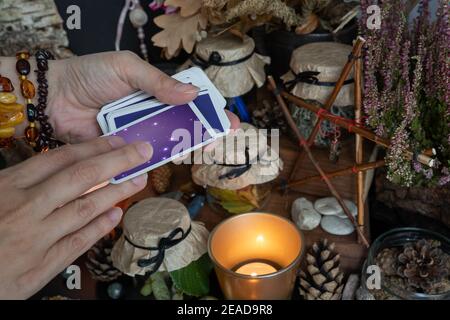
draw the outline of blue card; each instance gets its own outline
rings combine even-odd
[[[147,109],[145,109],[133,112],[126,114],[120,115],[114,118],[114,123],[116,128],[120,128],[132,122],[151,114],[162,109],[167,107],[168,105],[163,104],[165,105],[161,105]]]
[[[202,91],[193,102],[197,108],[204,117],[208,122],[213,130],[222,133],[226,131],[217,113],[210,96],[206,91]],[[128,107],[123,109],[116,115],[112,114],[112,119],[115,128],[120,128],[130,123],[147,116],[157,112],[162,109],[169,105],[163,104],[157,106],[153,106],[149,108],[145,108],[145,106],[134,111],[130,110],[129,113],[124,113]]]

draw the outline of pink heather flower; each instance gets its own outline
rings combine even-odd
[[[429,180],[431,180],[434,174],[433,173],[433,169],[429,168],[431,169],[425,170],[424,169],[424,174],[426,179]]]
[[[149,5],[149,7],[152,11],[156,11],[164,7],[164,0],[156,0],[152,1]]]
[[[415,181],[414,176],[420,175],[430,180],[436,175],[441,175],[441,182],[438,178],[439,183],[449,183],[450,175],[435,169],[426,168],[405,158],[405,150],[422,150],[430,145],[420,145],[421,140],[415,136],[424,124],[421,113],[427,113],[427,108],[444,103],[447,108],[447,114],[437,121],[446,121],[450,128],[450,29],[448,0],[439,0],[439,7],[436,21],[430,20],[429,0],[422,0],[418,17],[414,20],[414,28],[409,28],[405,14],[405,4],[403,0],[361,0],[361,10],[360,31],[367,42],[363,51],[364,65],[363,109],[367,117],[366,123],[376,134],[391,140],[391,146],[387,154],[388,178],[395,182],[408,186]],[[380,30],[368,30],[366,23],[367,19],[366,8],[373,4],[381,5],[382,19],[382,26]],[[450,133],[448,137],[432,138],[431,143],[440,148],[443,154],[450,154]],[[437,162],[445,163],[448,159],[436,159]],[[442,144],[443,138],[448,140],[448,145]]]
[[[178,11],[178,9],[177,7],[167,6],[164,5],[164,0],[154,0],[149,4],[149,7],[152,11],[156,11],[162,9],[164,9],[164,14],[170,14],[174,13]]]
[[[414,170],[418,173],[422,172],[423,169],[421,164],[419,162],[415,161],[413,161],[413,166]]]
[[[450,175],[446,175],[448,176],[444,176],[440,178],[438,184],[439,186],[443,186],[447,185],[450,181]]]
[[[450,175],[450,171],[449,168],[445,167],[443,167],[441,171],[442,174],[445,175]]]

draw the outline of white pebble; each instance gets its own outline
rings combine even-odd
[[[304,198],[296,199],[292,205],[291,214],[292,219],[297,225],[301,230],[312,230],[316,228],[320,223],[321,219],[321,215],[314,209],[312,202],[311,202]]]
[[[343,218],[347,218],[347,216],[335,197],[328,197],[326,198],[318,199],[314,205],[315,210],[321,214],[327,216],[337,216]],[[356,205],[352,201],[344,199],[346,205],[354,217],[357,215],[357,209]]]
[[[342,236],[351,234],[355,229],[352,223],[349,219],[346,219],[340,218],[336,216],[324,216],[321,221],[320,225],[321,225],[322,229],[331,234],[336,235],[340,235]]]

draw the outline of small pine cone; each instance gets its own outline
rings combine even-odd
[[[393,276],[397,274],[397,257],[399,253],[399,251],[395,248],[386,248],[379,252],[376,258],[376,264],[379,266],[386,276]]]
[[[114,245],[120,236],[121,232],[120,228],[116,228],[110,233],[101,239],[90,248],[87,253],[87,257],[86,266],[91,275],[94,280],[105,282],[113,281],[123,274],[120,271],[114,267],[112,261],[111,256],[111,252]]]
[[[307,264],[305,270],[300,271],[300,294],[307,300],[337,300],[341,299],[344,286],[344,275],[340,270],[340,255],[334,252],[335,247],[334,243],[329,244],[327,239],[323,239],[320,243],[314,243],[309,253],[307,253],[306,260]]]
[[[264,129],[279,129],[283,132],[287,132],[287,126],[285,118],[283,112],[278,104],[274,103],[272,106],[267,100],[262,100],[262,106],[252,112],[252,118],[253,124],[259,128]]]
[[[398,264],[397,273],[399,276],[405,279],[411,288],[419,292],[424,292],[426,293],[432,290],[433,286],[447,279],[449,272],[447,268],[449,258],[449,255],[442,250],[440,242],[422,239],[416,242],[405,245],[403,250],[397,257]]]
[[[150,181],[153,188],[158,194],[161,194],[167,192],[170,186],[171,178],[173,173],[172,169],[169,165],[165,165],[151,171],[149,175]]]

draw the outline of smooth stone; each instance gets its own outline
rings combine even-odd
[[[320,224],[322,228],[323,229],[327,232],[334,235],[340,235],[342,236],[351,234],[355,229],[352,223],[349,219],[346,219],[340,218],[336,216],[324,216],[322,219]]]
[[[312,230],[319,226],[322,217],[314,208],[312,203],[305,198],[300,198],[295,200],[292,206],[291,215],[292,219],[301,230],[305,230],[307,231]]]
[[[301,212],[300,213],[298,219],[296,223],[298,227],[302,230],[306,230],[307,231],[312,230],[319,226],[321,221],[322,217],[316,210],[312,209],[306,209]]]
[[[347,218],[347,216],[335,197],[328,197],[326,198],[318,199],[314,204],[315,210],[321,214],[327,216],[337,216],[343,218]],[[357,215],[357,208],[355,204],[350,200],[344,199],[344,201],[350,211],[354,217]]]
[[[311,201],[310,201],[305,198],[298,198],[292,203],[291,212],[291,217],[293,221],[297,221],[298,220],[298,216],[301,211],[305,209],[314,209],[314,207]]]
[[[351,274],[348,279],[345,285],[342,296],[341,300],[355,300],[356,292],[360,284],[360,276],[357,274]]]
[[[376,300],[374,296],[365,288],[361,285],[357,290],[355,295],[356,299],[356,300],[363,301],[372,300]]]

